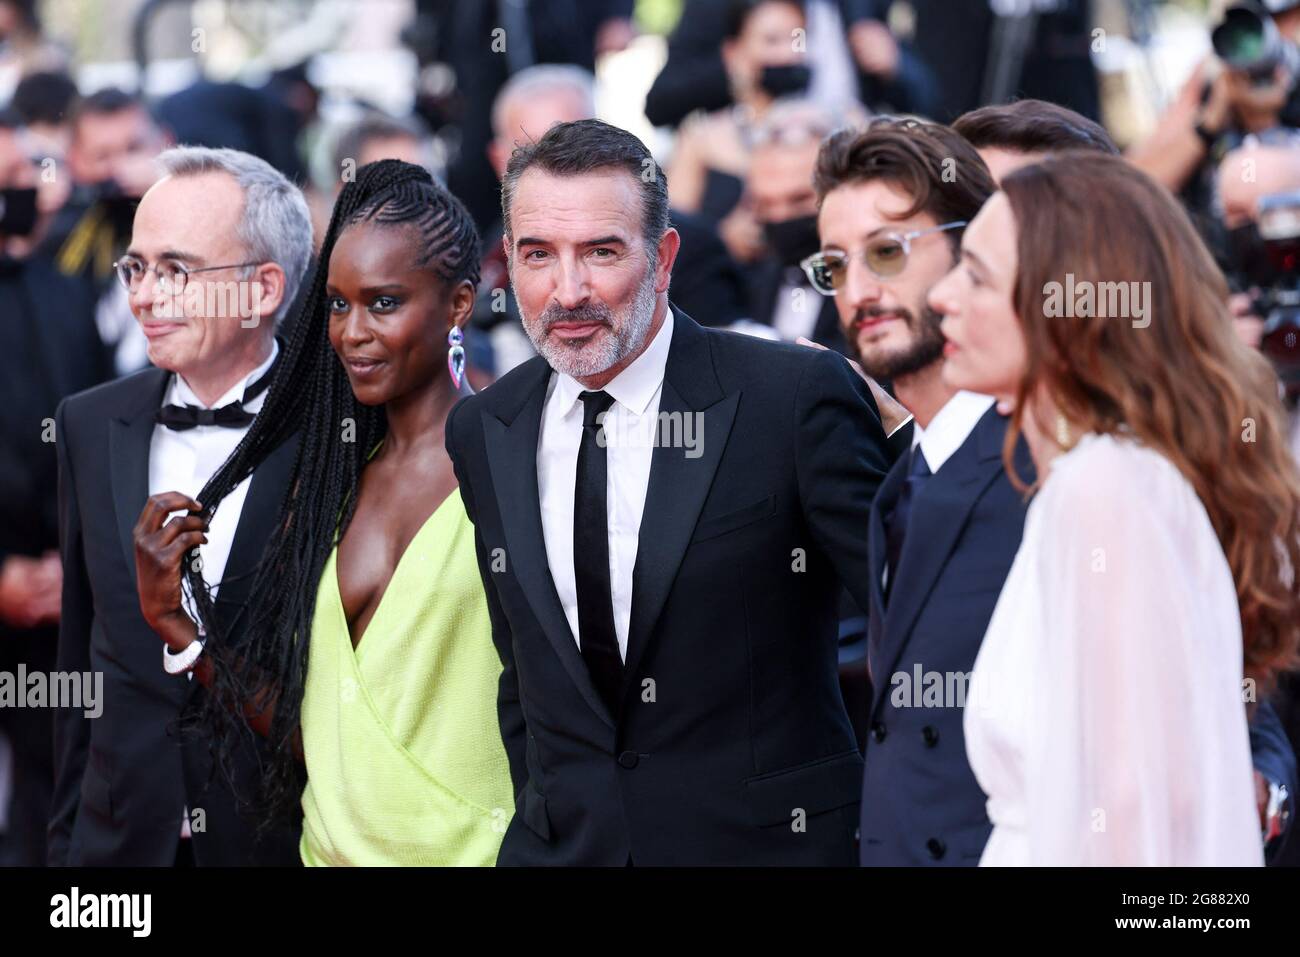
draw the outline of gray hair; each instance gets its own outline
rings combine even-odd
[[[158,162],[165,176],[183,177],[223,171],[234,178],[244,193],[244,205],[236,232],[249,258],[258,262],[275,262],[285,273],[284,297],[273,318],[277,326],[293,306],[312,251],[313,233],[309,210],[301,190],[264,160],[247,153],[227,148],[178,146],[161,152]]]
[[[526,68],[513,75],[499,91],[493,103],[491,115],[491,123],[494,136],[505,139],[509,137],[510,131],[503,129],[506,111],[510,102],[517,99],[526,99],[561,90],[571,91],[583,98],[586,116],[595,116],[595,78],[591,72],[580,66],[564,64],[542,64]]]
[[[769,108],[762,119],[749,131],[749,148],[754,149],[772,146],[798,147],[808,142],[821,142],[833,133],[850,125],[857,125],[866,121],[866,113],[860,110],[841,110],[806,97],[795,96],[777,99]]]
[[[377,111],[367,113],[352,123],[342,128],[338,134],[334,148],[334,175],[339,175],[346,160],[351,159],[359,165],[361,156],[367,146],[373,141],[391,139],[410,139],[419,144],[422,150],[426,150],[430,134],[426,125],[418,117],[396,118]]]
[[[643,142],[628,131],[596,119],[555,124],[540,140],[516,147],[510,158],[502,182],[501,201],[504,234],[513,242],[511,211],[519,180],[528,169],[535,167],[554,176],[574,176],[607,169],[621,169],[640,183],[643,241],[652,265],[657,261],[657,246],[671,223],[666,176]]]

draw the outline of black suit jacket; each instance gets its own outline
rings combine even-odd
[[[57,458],[52,438],[55,408],[63,397],[107,379],[110,367],[94,322],[95,297],[92,283],[61,275],[47,258],[37,256],[18,261],[0,258],[0,310],[6,335],[4,350],[0,350],[0,566],[11,556],[35,557],[58,547],[56,486]],[[0,729],[14,746],[13,775],[14,791],[9,810],[9,833],[0,844],[0,863],[33,866],[46,861],[45,836],[52,785],[52,716],[47,709],[0,708]],[[25,629],[0,620],[0,671],[14,673],[22,665],[31,673],[54,670],[58,631],[56,623]]]
[[[58,662],[60,671],[103,673],[102,715],[88,720],[79,709],[61,711],[56,718],[56,784],[49,834],[49,860],[54,865],[171,865],[176,858],[183,808],[202,809],[205,831],[194,831],[192,847],[197,864],[297,864],[297,835],[287,827],[264,841],[254,842],[254,823],[238,811],[234,794],[220,772],[213,774],[206,737],[194,734],[178,735],[175,724],[190,696],[205,693],[199,683],[163,672],[161,641],[142,618],[138,603],[132,531],[147,498],[150,440],[169,374],[153,368],[67,398],[57,409],[56,430],[59,461],[59,518],[64,577]],[[274,524],[296,451],[296,439],[285,443],[254,473],[218,595],[218,610],[235,627],[269,531]],[[251,749],[237,757],[236,784],[242,798],[256,794],[255,756]]]
[[[5,316],[7,347],[0,354],[0,562],[9,554],[37,556],[57,545],[57,511],[54,493],[57,471],[56,455],[46,429],[61,398],[101,382],[110,376],[110,361],[99,340],[94,320],[95,294],[89,283],[62,276],[46,258],[34,258],[20,262],[0,260],[0,315]],[[0,646],[10,631],[0,622]]]
[[[836,639],[839,575],[865,600],[867,510],[885,469],[884,437],[871,393],[839,355],[702,327],[677,311],[659,411],[699,421],[698,457],[664,444],[654,450],[633,578],[633,602],[622,699],[611,714],[590,679],[553,584],[542,532],[536,466],[539,425],[551,370],[541,358],[531,360],[452,410],[446,441],[476,533],[497,648],[504,665],[499,694],[500,720],[518,798],[499,864],[852,864],[862,763],[837,685]]]
[[[861,862],[865,865],[976,864],[991,830],[982,793],[966,759],[961,706],[922,707],[926,673],[939,673],[944,689],[957,687],[955,675],[969,675],[1022,535],[1026,504],[1007,478],[1001,457],[1007,421],[991,406],[965,440],[913,500],[910,524],[886,605],[880,582],[887,561],[885,523],[897,501],[909,467],[909,456],[901,456],[882,486],[870,514],[870,588],[868,655],[874,689],[866,751],[861,820]],[[1018,465],[1021,476],[1032,482],[1032,467],[1022,440]]]

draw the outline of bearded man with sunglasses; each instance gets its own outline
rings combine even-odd
[[[297,835],[286,825],[258,837],[256,823],[241,814],[236,797],[254,798],[257,756],[252,742],[228,775],[211,767],[207,741],[177,732],[178,719],[202,688],[188,679],[186,662],[163,659],[138,606],[132,530],[150,496],[178,490],[193,498],[241,440],[265,399],[279,350],[274,328],[291,307],[310,255],[312,231],[302,193],[266,162],[237,150],[181,147],[159,156],[164,175],[140,201],[127,254],[115,265],[155,367],[68,398],[56,411],[63,588],[58,671],[103,675],[97,715],[82,708],[61,708],[56,719],[56,784],[47,846],[50,864],[126,866],[297,864]],[[211,521],[197,556],[220,611],[237,627],[239,611],[284,493],[296,446],[292,439],[281,446],[227,500]]]
[[[846,338],[867,376],[892,381],[897,397],[915,416],[904,432],[906,451],[891,468],[872,505],[869,528],[868,664],[872,683],[860,824],[860,860],[863,865],[976,865],[990,830],[982,793],[967,763],[962,728],[964,686],[1022,533],[1024,505],[1006,477],[1001,457],[1005,423],[989,397],[951,390],[940,379],[945,345],[937,314],[927,301],[931,288],[957,264],[961,230],[997,187],[975,149],[947,127],[911,120],[879,119],[864,130],[839,132],[823,145],[815,171],[821,251],[803,261],[813,287],[833,297]]]

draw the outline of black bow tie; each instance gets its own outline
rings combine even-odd
[[[244,428],[253,422],[256,414],[245,409],[243,403],[252,400],[269,386],[279,360],[278,355],[271,367],[255,382],[246,389],[242,401],[233,402],[215,409],[208,409],[189,404],[181,405],[170,404],[160,407],[155,417],[155,422],[175,431],[184,431],[200,426],[215,426],[231,428]]]

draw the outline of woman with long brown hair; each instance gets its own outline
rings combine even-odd
[[[967,751],[995,826],[981,864],[1260,865],[1263,855],[1253,794],[1246,711],[1280,669],[1293,667],[1300,635],[1300,480],[1284,440],[1275,378],[1266,363],[1234,337],[1225,282],[1182,210],[1165,190],[1118,158],[1066,153],[1010,175],[965,232],[960,263],[930,294],[947,340],[944,379],[955,387],[991,394],[1013,409],[1005,459],[1023,432],[1038,474],[1022,541],[975,665],[965,719]]]

